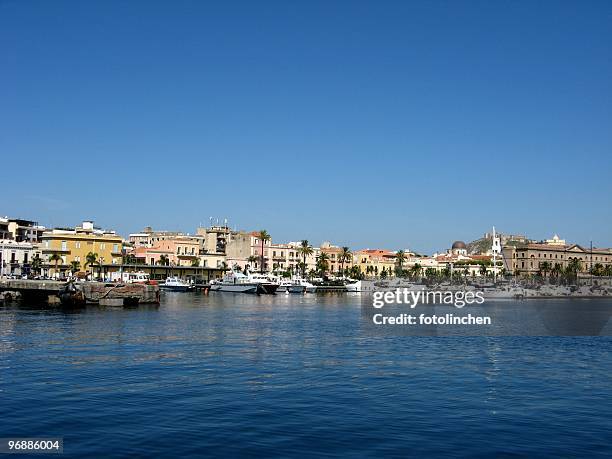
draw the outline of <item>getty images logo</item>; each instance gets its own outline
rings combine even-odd
[[[411,308],[415,308],[419,304],[434,304],[453,305],[458,308],[462,308],[466,305],[477,304],[483,304],[485,300],[483,291],[464,291],[460,290],[456,291],[417,290],[413,290],[405,288],[402,289],[398,288],[394,291],[378,291],[373,293],[372,302],[373,307],[379,309],[387,305],[405,305]]]

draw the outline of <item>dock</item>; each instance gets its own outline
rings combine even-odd
[[[67,305],[118,303],[119,299],[124,305],[147,304],[158,304],[160,299],[159,285],[92,282],[79,282],[71,283],[49,280],[0,280],[0,292],[17,292],[23,302],[45,303],[50,305],[60,303]]]

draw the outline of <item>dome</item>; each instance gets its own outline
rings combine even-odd
[[[466,244],[462,241],[455,241],[452,246],[452,249],[466,249]]]

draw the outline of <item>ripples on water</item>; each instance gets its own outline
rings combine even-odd
[[[206,296],[195,294],[165,294],[161,306],[121,310],[104,310],[93,307],[74,313],[8,306],[0,308],[0,436],[64,436],[64,455],[73,457],[204,456],[301,456],[310,455],[487,457],[491,456],[612,457],[612,341],[610,337],[373,337],[361,330],[359,298],[344,296],[256,296],[221,294]]]

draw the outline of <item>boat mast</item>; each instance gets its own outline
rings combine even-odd
[[[496,240],[496,236],[495,227],[493,226],[492,242],[493,260],[493,274],[494,286],[496,283],[497,268],[496,261],[497,247]]]

